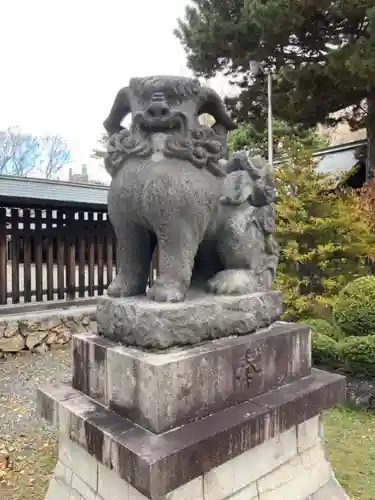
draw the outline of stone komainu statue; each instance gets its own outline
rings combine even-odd
[[[108,148],[105,165],[112,178],[108,196],[108,212],[117,236],[119,272],[109,287],[108,294],[114,296],[132,296],[143,294],[146,290],[151,259],[156,243],[159,247],[159,276],[148,291],[149,299],[157,301],[176,302],[184,300],[188,287],[205,287],[207,291],[219,294],[243,294],[269,289],[274,279],[278,257],[277,246],[272,236],[275,223],[274,211],[271,205],[274,201],[275,189],[270,167],[260,157],[248,158],[245,153],[236,153],[227,161],[227,134],[234,126],[219,96],[213,90],[202,87],[196,79],[167,76],[130,79],[129,86],[119,91],[104,126],[109,134]],[[204,113],[210,114],[215,120],[213,127],[201,126],[197,118]],[[132,122],[129,130],[121,126],[121,122],[131,112]]]

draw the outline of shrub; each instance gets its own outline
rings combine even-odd
[[[357,279],[345,286],[339,294],[338,299],[334,308],[334,317],[336,322],[340,327],[343,333],[348,336],[363,336],[375,333],[375,276],[366,276]]]
[[[313,332],[322,334],[327,336],[335,340],[339,340],[341,337],[339,328],[333,325],[324,319],[318,318],[306,318],[303,322],[310,326]]]
[[[370,336],[356,337],[347,337],[339,346],[339,356],[347,371],[353,374],[371,376],[375,376],[375,336],[371,335]]]
[[[332,338],[324,334],[318,332],[312,331],[312,356],[314,363],[319,365],[332,366],[338,363],[338,342]]]
[[[287,159],[275,171],[277,197],[276,210],[276,236],[280,246],[280,259],[275,286],[282,290],[286,309],[283,319],[298,320],[306,316],[313,317],[319,316],[316,309],[323,307],[334,307],[337,296],[344,286],[359,277],[369,274],[368,257],[375,257],[375,239],[369,224],[369,214],[361,208],[359,195],[350,190],[337,189],[337,184],[330,175],[319,172],[316,162],[310,152],[297,143],[286,143],[282,152]]]

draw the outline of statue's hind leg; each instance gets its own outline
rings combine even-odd
[[[153,250],[155,246],[156,238],[145,228],[129,223],[122,223],[120,227],[115,227],[117,239],[117,253],[119,264],[119,271],[118,273],[108,288],[108,295],[118,297],[122,297],[139,295],[145,293],[149,275],[150,265]]]
[[[273,241],[272,237],[263,231],[256,216],[257,212],[253,206],[244,211],[236,213],[234,217],[228,220],[225,227],[219,232],[217,242],[219,254],[224,264],[224,269],[208,281],[206,287],[209,292],[226,295],[237,294],[245,294],[268,290],[270,289],[275,278],[278,256],[277,245]]]

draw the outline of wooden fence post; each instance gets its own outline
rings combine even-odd
[[[46,244],[46,256],[47,278],[47,300],[54,300],[54,272],[53,251],[53,247],[54,243],[53,238],[53,213],[52,209],[46,209],[46,236],[45,240]]]
[[[85,221],[85,212],[79,212],[79,231],[77,236],[78,240],[78,284],[79,288],[78,293],[79,297],[85,297],[86,277],[86,272],[85,243],[86,234]]]
[[[64,222],[62,210],[58,208],[57,217],[57,235],[56,239],[57,251],[57,279],[58,299],[65,299],[65,242],[64,235],[68,232],[64,226]]]
[[[42,222],[42,209],[35,209],[34,241],[35,247],[35,281],[36,297],[36,301],[43,301],[43,248],[42,246],[43,242],[42,233],[43,229]]]
[[[19,209],[15,208],[11,210],[11,251],[12,273],[12,303],[16,303],[16,304],[20,302],[20,287],[19,278],[20,258],[19,245],[20,247],[19,234],[20,230],[19,223],[20,225]]]
[[[66,228],[67,240],[66,270],[67,294],[67,299],[71,300],[75,299],[76,287],[75,288],[76,276],[76,260],[75,256],[76,246],[76,238],[75,215],[74,211],[70,210],[67,213],[67,224]]]
[[[98,263],[97,261],[98,284],[98,296],[102,295],[104,291],[104,260],[103,249],[105,234],[103,225],[104,227],[103,213],[98,213],[97,215],[98,219],[96,235],[97,253],[97,257]]]
[[[88,212],[88,233],[87,237],[88,251],[88,296],[94,296],[95,292],[94,283],[95,285],[95,245],[93,232],[94,228],[94,216],[93,212]]]
[[[7,271],[7,239],[6,216],[6,208],[2,207],[0,209],[0,304],[7,304],[7,286],[8,282]]]
[[[31,268],[32,255],[31,248],[31,242],[30,209],[26,208],[28,209],[23,209],[23,218],[22,216],[23,224],[23,262],[24,272],[23,276],[24,292],[24,302],[28,303],[32,301],[32,291]]]

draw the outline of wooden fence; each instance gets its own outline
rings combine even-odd
[[[0,304],[27,302],[102,295],[116,271],[116,242],[114,233],[106,212],[78,212],[72,209],[25,209],[0,207]]]

